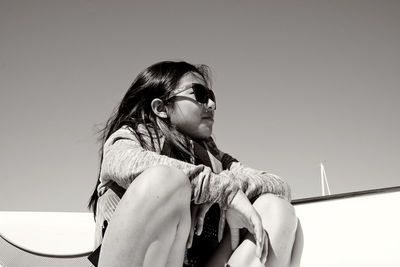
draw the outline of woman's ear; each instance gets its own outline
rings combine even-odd
[[[151,105],[152,110],[155,114],[157,116],[161,118],[166,118],[168,117],[166,107],[161,99],[156,98],[152,100]]]

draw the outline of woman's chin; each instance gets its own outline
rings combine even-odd
[[[212,134],[212,127],[200,127],[196,132],[188,133],[186,134],[192,138],[197,139],[205,139],[209,138]]]
[[[209,138],[212,134],[212,126],[210,127],[205,127],[199,131],[198,137],[197,138],[201,139],[205,139]]]

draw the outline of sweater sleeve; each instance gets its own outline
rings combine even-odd
[[[239,184],[240,189],[244,192],[250,200],[264,193],[270,193],[275,194],[289,201],[291,200],[291,192],[290,187],[285,180],[276,175],[253,169],[244,165],[228,154],[218,149],[212,137],[209,137],[205,142],[210,151],[221,161],[224,169],[228,169],[234,176],[235,183]]]
[[[229,169],[233,174],[242,191],[246,194],[249,199],[251,199],[264,193],[271,193],[277,195],[282,198],[286,199],[287,201],[291,201],[291,190],[289,184],[284,180],[278,176],[273,174],[262,171],[256,170],[246,166],[239,162],[232,162]]]
[[[201,204],[206,202],[219,203],[222,208],[227,208],[238,190],[239,186],[233,178],[232,172],[228,170],[217,174],[213,173],[209,167],[202,165],[196,165],[171,158],[143,148],[133,134],[127,129],[122,128],[114,133],[104,144],[103,155],[100,178],[100,193],[102,187],[112,180],[124,188],[127,188],[133,180],[145,170],[150,167],[162,165],[175,167],[183,172],[190,180],[192,187],[192,199],[195,204]]]

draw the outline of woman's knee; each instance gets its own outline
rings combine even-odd
[[[160,165],[149,168],[142,173],[141,176],[146,176],[146,180],[150,183],[154,183],[158,185],[162,184],[167,186],[176,187],[182,187],[187,189],[190,188],[190,182],[188,178],[182,171],[175,167],[167,166],[163,165]]]
[[[177,201],[190,202],[191,192],[191,185],[189,179],[183,172],[176,168],[162,165],[158,165],[147,169],[134,180],[128,189],[126,193],[132,195],[138,196],[142,198],[147,198],[155,195],[161,201],[162,201],[173,196],[179,200]]]
[[[263,221],[264,222],[273,220],[275,225],[281,226],[283,231],[289,231],[295,233],[297,226],[298,219],[294,208],[289,202],[275,195],[271,194],[264,194],[259,197],[253,204],[255,208],[261,216]]]

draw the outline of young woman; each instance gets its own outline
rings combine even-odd
[[[219,266],[299,266],[302,247],[302,232],[293,208],[290,204],[290,189],[287,183],[277,176],[246,167],[227,154],[219,150],[211,137],[216,107],[216,98],[210,87],[208,68],[203,65],[197,66],[184,62],[165,61],[152,65],[139,74],[125,95],[117,109],[107,123],[103,131],[102,155],[98,181],[89,204],[94,212],[96,221],[96,244],[99,248],[89,257],[95,262],[99,253],[98,266]]]

